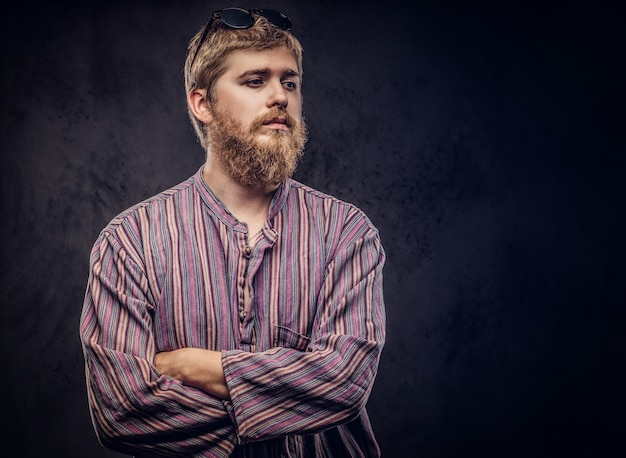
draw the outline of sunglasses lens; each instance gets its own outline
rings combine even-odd
[[[284,30],[290,30],[292,25],[289,17],[284,14],[274,10],[266,9],[256,10],[256,13],[266,18],[269,22],[275,26]]]
[[[247,28],[251,27],[254,23],[254,19],[252,15],[246,10],[239,8],[228,8],[218,11],[219,18],[224,24],[232,28]]]

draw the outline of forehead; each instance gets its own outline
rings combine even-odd
[[[269,70],[273,72],[287,72],[299,74],[296,55],[286,47],[277,47],[268,49],[258,50],[246,49],[233,51],[224,62],[225,66],[225,73],[235,75],[257,70]]]

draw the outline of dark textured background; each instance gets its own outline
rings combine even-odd
[[[306,156],[297,173],[297,179],[360,206],[380,229],[388,255],[385,281],[388,312],[388,340],[368,408],[385,457],[494,457],[615,456],[608,452],[624,447],[625,277],[625,117],[624,16],[607,4],[474,3],[472,7],[451,3],[417,2],[411,7],[389,2],[269,1],[241,5],[274,7],[290,14],[305,49],[305,108],[311,133]],[[0,329],[3,457],[115,457],[98,445],[88,417],[78,323],[87,275],[89,250],[100,229],[119,211],[189,177],[204,159],[187,119],[181,71],[187,40],[223,2],[194,1],[25,2],[2,14],[1,104],[2,262]]]

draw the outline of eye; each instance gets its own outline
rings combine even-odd
[[[288,90],[292,91],[297,89],[297,83],[293,81],[283,81],[283,86]]]
[[[250,87],[254,87],[253,88],[262,86],[264,82],[263,81],[261,78],[252,78],[254,79],[247,80],[245,84]]]

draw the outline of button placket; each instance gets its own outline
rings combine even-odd
[[[250,304],[246,304],[246,297],[248,297],[248,303],[249,301],[249,291],[250,287],[249,283],[250,279],[249,273],[250,267],[250,260],[252,252],[252,248],[247,243],[247,238],[245,241],[246,244],[242,251],[243,257],[246,259],[243,261],[244,265],[243,274],[242,289],[243,293],[239,300],[239,314],[242,324],[247,315],[247,307]]]
[[[249,279],[248,279],[250,264],[250,260],[252,253],[252,248],[249,246],[246,233],[242,232],[238,234],[238,243],[240,251],[241,261],[238,268],[239,274],[238,284],[237,310],[239,319],[240,335],[243,340],[245,340],[246,333],[245,320],[248,314],[246,303],[246,298],[248,294],[247,290],[249,286],[248,283]]]
[[[246,318],[249,318],[250,296],[250,275],[251,259],[253,251],[253,247],[250,246],[246,235],[244,238],[241,245],[242,265],[242,273],[243,277],[241,281],[242,293],[239,299],[240,342],[240,345],[250,345],[254,339],[253,333],[254,335],[253,324]]]

